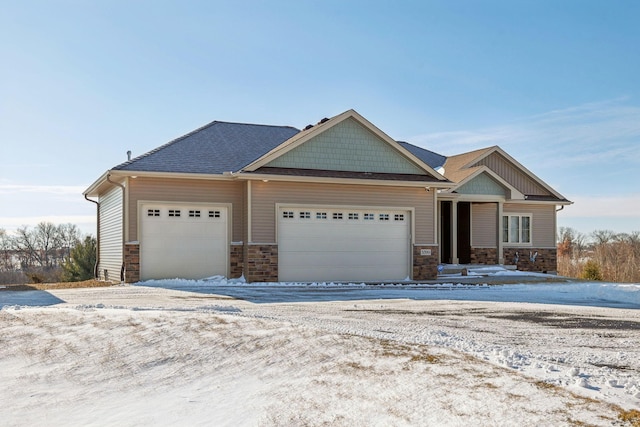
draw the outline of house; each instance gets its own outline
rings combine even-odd
[[[439,263],[517,264],[521,270],[556,271],[556,207],[571,203],[501,149],[492,147],[448,158],[405,142],[395,141],[353,109],[300,130],[287,126],[273,126],[215,121],[140,156],[108,170],[84,192],[85,198],[97,204],[98,230],[98,277],[103,280],[132,282],[158,278],[201,278],[217,275],[243,277],[252,282],[279,281],[386,281],[434,279]]]

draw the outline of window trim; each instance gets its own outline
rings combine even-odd
[[[533,246],[533,213],[503,213],[502,220],[502,227],[500,231],[502,243],[505,245],[518,246]],[[523,218],[529,218],[528,237],[529,242],[523,242],[522,237],[523,227],[522,229]],[[518,218],[518,241],[515,242],[511,240],[513,230],[511,224],[512,218]],[[506,233],[507,240],[505,240],[505,231]]]

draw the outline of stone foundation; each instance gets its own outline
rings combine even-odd
[[[555,273],[557,270],[557,249],[516,248],[504,248],[504,265],[516,265],[518,270],[547,273]],[[532,260],[533,256],[537,251],[537,256]],[[517,254],[517,263],[516,260],[516,252]]]
[[[278,282],[278,245],[258,244],[255,245],[248,245],[246,253],[245,266],[244,272],[245,278],[248,282]]]
[[[413,253],[413,275],[412,280],[418,281],[421,280],[433,280],[437,278],[438,270],[437,272],[439,246],[414,246]],[[422,250],[430,251],[430,255],[422,255]]]
[[[124,281],[127,283],[134,283],[140,281],[140,256],[139,258],[140,245],[137,243],[126,243],[124,247]]]
[[[497,248],[485,248],[471,247],[471,254],[470,256],[471,264],[490,265],[494,265],[499,263],[497,255]]]
[[[240,244],[232,244],[230,247],[230,263],[229,278],[237,278],[241,277],[243,273],[244,261],[244,245]]]

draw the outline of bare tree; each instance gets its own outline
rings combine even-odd
[[[61,224],[57,227],[59,248],[61,256],[63,260],[68,260],[70,256],[71,250],[80,242],[82,237],[80,232],[77,226],[68,222],[67,224]]]
[[[585,235],[574,229],[569,227],[560,227],[558,234],[558,256],[568,256],[575,259],[580,259],[584,254],[584,252],[587,248],[587,240]]]
[[[35,234],[26,226],[17,228],[15,237],[12,241],[14,250],[15,250],[20,262],[20,266],[23,270],[35,265],[42,265],[42,261],[40,251],[38,251],[38,245],[35,238]]]
[[[583,277],[587,268],[596,269],[603,280],[615,282],[640,282],[640,232],[636,231],[629,233],[616,233],[610,230],[597,230],[591,233],[592,242],[588,245],[584,236],[572,229],[561,227],[558,234],[558,270],[560,274],[571,277]]]
[[[13,253],[13,244],[11,239],[5,229],[0,229],[0,271],[10,271],[14,270]]]
[[[40,252],[41,266],[47,268],[49,268],[55,265],[56,257],[56,249],[60,247],[60,241],[58,227],[54,224],[50,222],[41,222],[36,226],[34,231],[36,244]]]

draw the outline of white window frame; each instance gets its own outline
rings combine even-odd
[[[532,246],[532,241],[533,233],[532,229],[533,217],[532,213],[503,213],[501,235],[502,243],[507,245],[528,246]],[[528,218],[528,222],[529,226],[528,231],[528,242],[523,242],[523,232],[522,225],[523,223],[522,218]],[[518,218],[518,227],[517,234],[518,240],[513,242],[512,238],[514,233],[512,226],[512,218]],[[505,230],[507,233],[507,240],[505,240]]]

